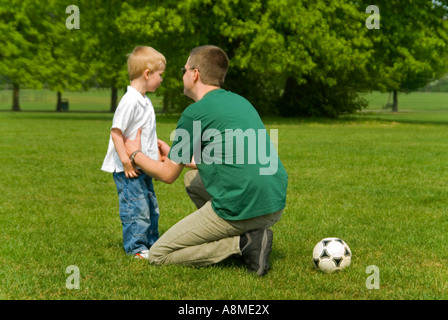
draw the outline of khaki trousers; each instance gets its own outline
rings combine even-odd
[[[186,173],[184,180],[187,193],[195,204],[198,209],[194,212],[178,222],[162,235],[150,249],[149,256],[149,261],[154,264],[160,265],[167,264],[178,264],[200,266],[205,266],[217,263],[233,255],[242,255],[239,246],[240,235],[251,230],[266,229],[274,225],[280,218],[283,210],[258,217],[239,221],[231,221],[220,218],[213,210],[211,204],[211,196],[207,193],[197,170],[191,170]]]

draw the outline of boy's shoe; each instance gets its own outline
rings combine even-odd
[[[255,271],[258,276],[264,276],[269,269],[269,256],[271,252],[272,248],[273,236],[273,231],[270,229],[263,230],[258,230],[247,232],[243,236],[247,237],[247,242],[241,250],[243,259],[247,265],[251,270]]]
[[[140,251],[141,252],[135,254],[134,257],[137,259],[144,259],[148,260],[149,258],[149,250],[144,250]]]

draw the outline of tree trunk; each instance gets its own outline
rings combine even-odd
[[[59,112],[61,111],[62,94],[60,91],[59,91],[57,91],[57,100],[56,111]]]
[[[301,113],[301,105],[299,104],[300,98],[299,96],[300,88],[296,80],[292,77],[288,77],[286,81],[284,91],[279,101],[279,111],[282,116],[291,116],[296,115]]]
[[[118,100],[118,91],[115,85],[111,87],[111,103],[110,110],[113,114],[115,111],[117,106]]]
[[[19,84],[15,83],[13,83],[13,100],[12,111],[21,111],[20,107],[19,98],[20,87]]]
[[[167,113],[169,106],[169,95],[166,93],[164,93],[163,98],[163,106],[162,113]]]
[[[393,93],[393,99],[392,112],[398,112],[398,94],[397,90],[394,90]]]

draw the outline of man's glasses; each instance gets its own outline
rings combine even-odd
[[[186,69],[188,68],[183,67],[182,69],[181,67],[182,74],[184,75],[188,69],[191,70],[198,69],[193,67]]]

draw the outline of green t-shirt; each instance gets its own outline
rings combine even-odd
[[[193,155],[203,182],[207,191],[212,198],[212,206],[214,210],[221,218],[229,220],[241,220],[255,217],[275,212],[284,208],[286,204],[287,174],[278,156],[277,152],[263,123],[253,106],[244,98],[234,93],[221,89],[217,89],[208,93],[199,101],[189,106],[183,113],[177,125],[175,138],[168,156],[173,162],[189,164]]]

